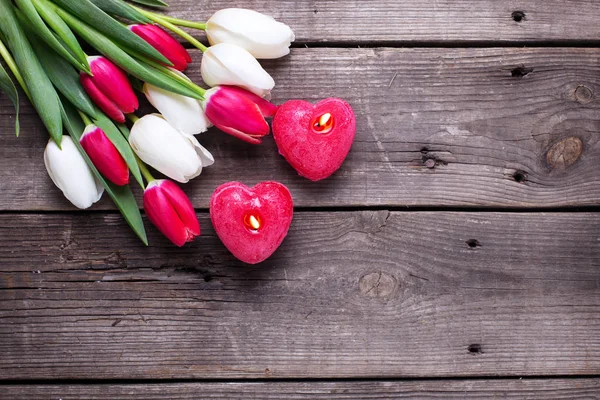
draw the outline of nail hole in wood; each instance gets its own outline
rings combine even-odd
[[[466,242],[469,247],[469,248],[474,249],[482,246],[478,240],[474,239],[470,239],[466,241]]]
[[[526,19],[526,14],[522,11],[514,11],[512,14],[512,18],[514,21],[519,23]]]
[[[517,170],[513,175],[513,179],[518,183],[522,183],[526,181],[527,177],[526,173],[523,171]]]
[[[515,78],[522,78],[532,73],[535,70],[532,68],[527,68],[524,66],[520,66],[516,68],[514,68],[511,72],[511,76]]]
[[[474,355],[478,354],[482,354],[482,346],[479,344],[472,344],[468,346],[468,350],[470,354],[474,354]]]
[[[426,147],[422,147],[420,151],[423,154],[427,154],[429,151],[430,150]]]

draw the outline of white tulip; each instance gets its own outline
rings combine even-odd
[[[262,97],[268,95],[275,85],[273,78],[265,71],[257,60],[246,50],[236,45],[227,43],[222,43],[211,46],[203,55],[201,66],[202,77],[205,83],[212,87],[222,85],[232,85],[242,87]]]
[[[203,167],[214,164],[214,159],[210,153],[200,145],[194,136],[179,131],[170,124],[159,114],[148,114],[136,121],[131,130],[128,143],[141,160],[163,174],[181,183],[185,183],[201,174]]]
[[[45,149],[44,156],[44,162],[49,175],[53,182],[63,193],[66,198],[76,207],[82,209],[87,209],[101,198],[104,190],[102,184],[97,180],[70,136],[64,135],[61,144],[61,150],[51,138],[48,143]]]
[[[184,133],[195,135],[204,132],[212,125],[206,116],[198,100],[171,92],[146,83],[144,85],[144,92],[148,100],[162,115],[173,127]],[[183,73],[172,69],[175,72],[188,79]]]
[[[229,8],[218,11],[206,22],[206,33],[210,44],[227,43],[235,44],[245,49],[258,59],[270,59],[282,57],[289,54],[289,47],[296,37],[290,27],[268,16],[252,10],[236,8]]]

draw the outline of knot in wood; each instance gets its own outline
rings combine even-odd
[[[589,88],[587,86],[581,85],[575,89],[574,96],[576,101],[582,104],[586,104],[592,101],[593,99],[593,91]]]
[[[582,140],[576,137],[569,137],[556,142],[548,151],[546,157],[547,163],[551,170],[557,169],[564,169],[576,163],[583,151],[583,144]]]
[[[374,273],[369,273],[360,278],[359,283],[359,289],[361,294],[366,297],[375,298],[382,298],[389,297],[396,289],[397,283],[395,278],[391,275],[385,272],[376,272]]]

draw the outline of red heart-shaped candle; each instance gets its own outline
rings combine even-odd
[[[288,101],[279,107],[272,124],[273,134],[281,155],[285,158],[300,175],[314,181],[322,180],[330,176],[341,167],[350,150],[355,137],[356,129],[356,122],[354,113],[350,105],[341,99],[330,98],[321,101],[315,105],[299,100]]]
[[[281,244],[287,234],[293,218],[293,199],[287,187],[277,182],[263,182],[251,188],[238,182],[229,182],[218,187],[212,195],[210,203],[210,214],[211,220],[217,234],[223,243],[236,258],[248,264],[257,264],[269,258]]]

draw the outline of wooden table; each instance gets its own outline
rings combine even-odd
[[[218,162],[185,188],[197,208],[203,234],[195,243],[178,250],[148,225],[150,248],[140,244],[107,198],[88,213],[74,210],[51,183],[41,160],[47,134],[30,106],[22,105],[22,137],[12,137],[13,111],[6,97],[0,99],[0,381],[1,399],[198,399],[221,398],[368,399],[600,399],[600,92],[600,2],[593,0],[384,0],[214,1],[171,0],[171,15],[202,20],[221,7],[241,6],[269,13],[292,26],[298,36],[290,57],[263,63],[278,83],[272,97],[278,104],[294,97],[313,101],[330,96],[344,97],[354,106],[358,121],[358,136],[348,160],[334,178],[315,184],[299,177],[278,154],[271,138],[254,147],[214,130],[199,137]],[[207,212],[209,196],[217,185],[233,179],[250,184],[275,179],[289,186],[298,207],[289,236],[273,258],[252,268],[234,260],[215,236]],[[195,62],[190,75],[199,80],[199,62]]]

